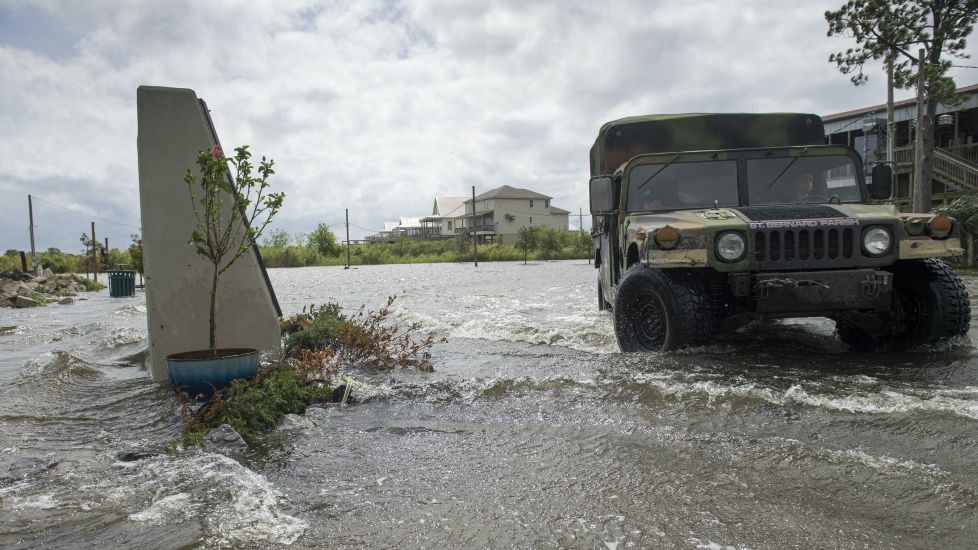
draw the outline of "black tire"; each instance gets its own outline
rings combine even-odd
[[[891,311],[881,315],[879,328],[868,329],[850,321],[837,320],[837,332],[841,340],[857,350],[879,351],[897,348],[911,348],[932,344],[966,334],[970,327],[971,309],[968,294],[960,278],[941,260],[929,259],[899,261],[889,269],[894,275],[892,304]]]
[[[629,269],[617,288],[613,311],[614,326],[620,349],[624,352],[650,352],[674,350],[705,343],[713,333],[713,317],[705,292],[698,285],[670,280],[663,272],[636,265]]]
[[[611,305],[604,297],[603,288],[600,277],[598,279],[597,287],[598,311],[604,311],[612,309]]]

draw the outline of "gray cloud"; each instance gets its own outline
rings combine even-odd
[[[26,193],[32,193],[85,212],[126,223],[138,219],[135,90],[141,84],[193,87],[206,100],[225,146],[248,143],[253,151],[276,158],[278,187],[289,195],[276,225],[291,232],[308,231],[318,223],[340,221],[347,206],[355,225],[378,229],[385,220],[428,214],[434,195],[464,195],[504,184],[531,188],[555,197],[554,204],[574,212],[586,204],[587,152],[601,123],[619,117],[652,112],[792,110],[828,114],[883,101],[883,78],[857,89],[827,61],[828,53],[850,45],[844,40],[827,38],[822,13],[841,0],[797,3],[746,2],[536,2],[500,1],[238,2],[146,1],[126,10],[107,0],[67,6],[0,1],[0,18],[5,19],[0,47],[0,130],[3,134],[0,218],[2,248],[26,248]],[[75,248],[84,218],[65,212],[38,245]],[[976,71],[962,69],[960,86],[975,82]],[[12,13],[25,31],[9,33]],[[129,235],[121,225],[115,243]]]

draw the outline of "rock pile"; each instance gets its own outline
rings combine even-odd
[[[87,291],[90,287],[86,286],[85,279],[75,274],[55,274],[49,269],[45,269],[41,275],[37,277],[18,271],[0,272],[0,307],[9,307],[18,308],[35,307],[55,302],[66,304],[72,303],[61,299],[74,296],[79,292]]]

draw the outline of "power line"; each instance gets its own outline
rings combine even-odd
[[[57,204],[37,196],[33,194],[33,198],[46,204],[90,218],[117,225],[127,227],[141,231],[141,227],[139,227],[124,223],[104,218],[87,213]]]

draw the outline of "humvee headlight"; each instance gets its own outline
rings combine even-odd
[[[680,239],[680,234],[678,230],[668,225],[658,229],[653,232],[653,239],[655,243],[660,249],[669,250],[676,247]]]
[[[887,254],[890,250],[892,242],[892,238],[889,231],[885,228],[878,226],[866,228],[863,234],[863,250],[868,256],[877,257]]]
[[[942,239],[947,238],[950,234],[952,226],[952,222],[948,217],[941,215],[936,215],[927,223],[927,231],[930,236],[936,239]]]
[[[742,259],[746,252],[746,242],[744,237],[738,232],[729,231],[721,234],[717,237],[715,246],[717,255],[720,259],[726,262],[736,262]]]

